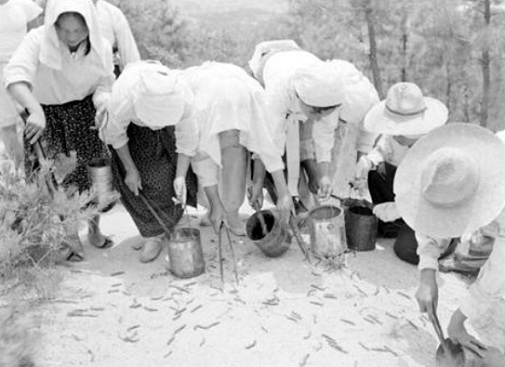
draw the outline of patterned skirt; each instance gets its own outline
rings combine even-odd
[[[46,127],[40,140],[47,159],[55,159],[60,152],[69,157],[73,151],[77,155],[77,167],[65,177],[62,183],[64,187],[74,186],[81,192],[89,190],[91,185],[88,176],[87,165],[93,158],[106,158],[110,156],[107,147],[99,138],[97,130],[91,130],[95,125],[94,119],[96,112],[91,95],[82,100],[69,102],[61,105],[42,105],[46,120]],[[25,140],[25,149],[26,153],[25,165],[27,177],[29,177],[37,166],[37,159],[30,144]]]
[[[176,175],[177,158],[174,127],[169,127],[159,130],[152,130],[147,127],[141,127],[132,123],[128,127],[127,134],[129,139],[128,146],[131,156],[139,172],[142,184],[142,193],[168,229],[172,229],[184,214],[180,205],[174,205],[172,198],[176,196],[172,185]],[[133,193],[124,182],[125,172],[121,161],[115,150],[111,149],[112,157],[111,165],[114,179],[114,185],[121,195],[121,201],[131,216],[143,237],[152,237],[165,233],[162,227],[141,198]],[[196,199],[197,183],[195,174],[190,170],[186,179],[187,191],[187,204],[196,207]]]

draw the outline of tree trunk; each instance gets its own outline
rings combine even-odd
[[[402,24],[401,22],[402,34],[401,42],[402,50],[402,62],[401,81],[403,82],[407,82],[408,80],[407,70],[408,66],[408,29],[407,25],[408,21],[408,13],[406,10],[404,14],[402,17]]]
[[[489,111],[490,99],[491,78],[490,75],[490,65],[491,61],[488,44],[486,42],[485,49],[482,53],[481,65],[483,78],[482,101],[480,114],[481,126],[487,127]],[[491,0],[484,0],[484,12],[485,28],[489,27],[491,20]]]
[[[382,81],[378,64],[377,59],[377,47],[375,33],[372,4],[371,0],[363,0],[363,4],[368,31],[370,51],[369,49],[369,58],[375,87],[381,99],[384,98],[382,86]]]

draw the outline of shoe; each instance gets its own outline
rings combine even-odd
[[[143,246],[142,250],[140,254],[140,261],[143,263],[147,263],[152,261],[156,259],[160,254],[162,249],[162,245],[161,236],[153,237],[147,239]]]
[[[88,240],[90,244],[97,248],[103,249],[111,247],[113,244],[113,242],[109,237],[105,236],[99,232],[88,231]]]

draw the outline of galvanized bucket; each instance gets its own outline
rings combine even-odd
[[[255,213],[247,220],[246,227],[246,233],[248,238],[268,257],[277,257],[285,253],[290,246],[290,243],[286,242],[287,233],[281,224],[277,215],[273,212],[269,210],[262,210],[262,211]],[[262,226],[259,217],[260,213],[263,215],[267,229],[266,236],[263,232]]]
[[[205,265],[201,243],[200,232],[198,229],[190,228],[181,228],[173,230],[168,241],[168,253],[170,264],[170,270],[173,275],[180,278],[191,278],[201,275],[205,270]]]
[[[346,252],[347,248],[344,217],[344,210],[339,207],[331,205],[324,205],[314,208],[309,212],[308,219],[312,251],[316,257],[331,259],[335,259]]]
[[[105,158],[96,158],[89,161],[88,166],[88,175],[91,186],[90,192],[94,199],[95,204],[99,207],[101,212],[106,212],[113,208],[119,197],[119,194],[114,190],[112,173],[109,159]]]

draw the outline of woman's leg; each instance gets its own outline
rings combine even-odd
[[[239,219],[239,210],[245,198],[247,167],[247,150],[239,143],[239,136],[240,132],[237,130],[229,130],[219,134],[220,146],[221,146],[222,172],[220,184],[220,194],[223,205],[226,212],[226,223],[235,235],[242,236],[246,235],[245,228],[245,224]]]

